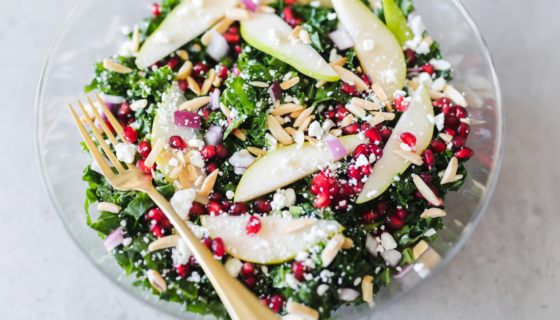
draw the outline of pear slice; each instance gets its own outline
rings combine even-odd
[[[275,57],[292,66],[302,73],[312,78],[329,81],[334,81],[339,80],[339,76],[319,54],[311,45],[302,43],[300,40],[294,43],[287,39],[293,29],[281,18],[275,14],[271,13],[253,13],[251,19],[242,21],[240,31],[244,40],[257,49]]]
[[[320,166],[340,160],[342,157],[335,159],[328,148],[320,149],[307,142],[300,148],[295,144],[284,147],[270,153],[254,162],[247,170],[242,177],[237,187],[235,195],[235,201],[248,201],[281,188],[309,175],[318,171]],[[358,145],[366,142],[362,140],[356,135],[352,135],[339,138],[349,155],[353,152]]]
[[[143,69],[166,57],[171,53],[190,41],[197,37],[215,24],[220,19],[224,16],[227,9],[234,7],[238,4],[238,0],[209,0],[199,1],[202,5],[198,6],[191,0],[184,0],[168,15],[158,28],[145,42],[142,47],[136,60],[136,64],[139,69]]]
[[[282,232],[283,228],[302,220],[310,221],[306,219],[301,219],[278,217],[259,217],[262,226],[259,232],[253,236],[247,235],[245,229],[250,216],[215,216],[203,215],[201,219],[202,226],[207,229],[211,238],[222,238],[227,252],[238,259],[251,262],[265,264],[276,264],[291,260],[299,253],[305,251],[336,234],[342,232],[343,228],[336,220],[309,220],[316,222],[311,225],[291,233]]]
[[[407,20],[403,13],[399,7],[394,0],[383,0],[383,5],[384,15],[387,26],[396,37],[399,41],[401,45],[404,45],[407,40],[411,40],[414,36],[411,30],[407,25]]]
[[[363,69],[371,78],[374,83],[379,82],[387,96],[392,99],[394,91],[402,89],[406,76],[406,64],[403,52],[401,47],[395,36],[375,14],[360,0],[332,0],[334,8],[340,21],[354,42],[354,49],[359,59]],[[369,40],[373,40],[375,44],[372,50],[367,51],[372,44]],[[364,41],[369,42],[370,46],[364,46]]]
[[[407,132],[414,134],[416,137],[416,153],[419,154],[429,146],[433,135],[434,125],[428,118],[434,115],[433,108],[429,94],[425,87],[422,84],[415,92],[408,110],[404,112],[394,129],[392,135],[387,142],[383,150],[383,156],[374,166],[371,174],[365,184],[356,202],[363,203],[374,199],[380,195],[391,185],[393,178],[407,169],[411,163],[398,156],[394,151],[401,150],[400,144],[402,143],[400,137],[402,133]]]

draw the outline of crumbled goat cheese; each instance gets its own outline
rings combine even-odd
[[[131,163],[134,161],[134,157],[136,152],[136,146],[132,144],[126,143],[120,143],[115,147],[117,158],[118,160],[127,163]]]
[[[317,293],[319,296],[323,296],[329,288],[329,286],[325,284],[320,284],[322,285],[319,285],[317,289]]]
[[[190,163],[194,166],[195,166],[199,168],[203,168],[205,164],[200,152],[199,151],[195,151],[192,155],[190,159]]]
[[[128,237],[128,238],[123,239],[123,244],[125,247],[129,246],[132,242],[132,238]]]
[[[419,36],[421,37],[426,29],[425,25],[423,23],[421,16],[418,14],[414,15],[409,15],[408,25],[415,36]]]
[[[194,189],[190,188],[191,189],[187,189],[176,191],[172,197],[170,201],[173,208],[181,219],[185,220],[187,217],[192,206],[192,204],[196,196],[196,193]]]
[[[412,151],[411,147],[405,143],[401,143],[400,146],[402,150],[410,152],[411,151]]]
[[[443,112],[434,117],[434,122],[440,132],[443,129],[445,118],[444,119],[445,116]]]
[[[324,131],[318,121],[314,121],[309,125],[308,129],[309,135],[315,137],[319,138],[320,137],[324,134]]]
[[[200,282],[201,278],[197,271],[193,271],[190,277],[186,279],[189,281],[197,283]]]
[[[183,265],[188,263],[189,259],[192,254],[188,247],[182,238],[177,239],[177,246],[173,248],[172,253],[173,265],[176,266]]]
[[[385,250],[389,250],[394,249],[397,247],[397,244],[394,239],[390,233],[383,233],[381,236],[381,244]]]
[[[188,143],[189,147],[198,148],[204,147],[205,145],[204,141],[203,141],[199,139],[192,139],[188,141]]]
[[[295,290],[299,290],[298,289],[300,282],[296,279],[294,275],[290,273],[287,273],[285,277],[286,284],[291,288]]]
[[[231,190],[228,190],[226,193],[226,197],[230,200],[234,198],[235,193]]]
[[[335,123],[332,120],[328,119],[323,122],[322,128],[325,132],[329,132],[331,129],[331,128],[335,127]]]
[[[436,233],[435,229],[431,228],[424,233],[424,237],[429,237],[435,234],[436,234]]]
[[[422,41],[418,46],[415,51],[416,53],[421,54],[426,54],[430,53],[430,47],[429,45],[426,41]]]
[[[451,69],[451,65],[448,61],[444,60],[431,59],[429,63],[437,70],[441,70],[442,71]]]
[[[355,165],[357,166],[355,167],[360,167],[365,165],[369,165],[369,163],[370,163],[368,159],[365,155],[361,154],[356,161]]]
[[[426,72],[421,72],[418,77],[418,81],[420,84],[424,84],[425,87],[429,88],[432,86],[433,82],[433,80],[430,74]]]
[[[432,90],[439,91],[443,91],[444,88],[446,84],[446,80],[442,77],[439,77],[441,78],[436,79],[433,83],[431,87]]]

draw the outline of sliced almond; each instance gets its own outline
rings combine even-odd
[[[344,244],[345,238],[341,234],[337,234],[331,238],[328,242],[325,248],[321,254],[321,259],[323,263],[323,266],[326,267],[332,262],[340,250],[343,244]]]
[[[163,278],[159,272],[155,270],[148,270],[147,273],[148,279],[150,283],[157,291],[162,292],[166,291],[167,287],[165,280]]]
[[[294,132],[297,132],[297,130],[291,127],[287,127],[283,129],[289,134],[293,136]]]
[[[368,123],[373,126],[378,124],[386,120],[384,116],[382,114],[378,114],[374,116]]]
[[[275,138],[279,141],[285,145],[290,145],[293,141],[292,137],[288,134],[276,120],[272,115],[268,115],[268,126],[270,131]]]
[[[103,62],[103,66],[105,69],[119,73],[125,74],[127,73],[131,73],[133,70],[120,64],[115,62],[108,59],[105,59]]]
[[[299,83],[299,77],[294,77],[296,78],[293,78],[280,84],[280,86],[283,90],[287,90]]]
[[[317,220],[309,219],[300,219],[287,225],[282,228],[281,233],[282,234],[289,234],[294,233],[309,227],[315,224]]]
[[[213,68],[209,70],[208,78],[205,80],[201,89],[201,95],[203,95],[207,94],[212,85],[213,82],[216,74],[215,73],[214,69]]]
[[[192,77],[188,76],[187,78],[187,82],[189,87],[195,94],[200,95],[201,95],[201,91],[199,86],[198,84]]]
[[[198,195],[205,197],[209,195],[213,189],[218,175],[219,174],[219,170],[214,170],[213,172],[206,177],[202,185],[201,190]]]
[[[328,132],[333,135],[338,137],[339,136],[342,134],[342,130],[340,129],[333,129]]]
[[[220,108],[224,115],[228,118],[230,117],[231,112],[229,108],[222,103],[220,103]]]
[[[318,148],[318,142],[319,142],[318,140],[314,138],[309,136],[305,136],[304,138],[313,146],[317,148]]]
[[[290,40],[298,39],[299,37],[300,31],[303,30],[302,26],[298,25],[290,34],[287,39]]]
[[[280,125],[284,125],[285,121],[283,120],[285,119],[280,116],[276,116],[274,117]]]
[[[234,20],[226,18],[224,18],[217,23],[202,36],[201,39],[202,44],[206,45],[206,46],[210,44],[212,37],[213,32],[217,32],[220,34],[224,34],[229,28],[234,21]]]
[[[455,177],[453,178],[451,182],[454,182],[459,180],[463,178],[463,175],[455,175]]]
[[[239,154],[245,155],[249,155],[249,151],[247,149],[244,149],[239,151],[241,153]]]
[[[412,249],[414,259],[417,260],[429,247],[428,243],[424,240],[422,240],[416,244]]]
[[[377,96],[379,100],[383,102],[388,101],[388,98],[385,92],[379,83],[374,83],[372,86],[372,88],[374,92]]]
[[[190,163],[190,159],[194,154],[196,150],[189,150],[188,152],[184,154],[184,162],[185,164],[189,164]]]
[[[189,59],[189,56],[187,51],[183,50],[177,50],[176,53],[181,59],[186,61],[187,60]]]
[[[241,141],[246,141],[246,137],[243,131],[237,128],[230,132]]]
[[[305,132],[310,124],[313,119],[314,121],[315,117],[316,116],[311,116],[309,117],[303,121],[302,125],[298,128],[298,131]]]
[[[439,136],[442,140],[448,143],[451,143],[453,139],[453,136],[449,135],[450,134],[440,133]]]
[[[131,47],[131,53],[135,53],[138,52],[139,48],[139,28],[137,24],[134,27],[133,33],[131,41],[132,42]]]
[[[301,112],[294,122],[293,126],[296,128],[301,126],[306,119],[310,116],[314,109],[314,107],[309,107]]]
[[[289,132],[296,144],[300,145],[299,146],[303,145],[303,144],[305,140],[304,133],[300,131],[298,131],[292,128],[289,129],[293,129],[293,132]]]
[[[302,109],[291,113],[290,116],[291,118],[296,119],[305,111]]]
[[[248,147],[247,149],[253,154],[257,156],[264,156],[268,153],[267,152],[259,148],[253,147]]]
[[[450,85],[446,85],[443,91],[447,97],[448,97],[456,104],[463,107],[467,107],[469,105],[463,95],[452,86]]]
[[[145,161],[145,165],[148,167],[152,167],[154,165],[155,161],[160,154],[164,147],[166,143],[164,139],[160,138],[159,138],[156,143],[152,148],[152,150],[148,156]]]
[[[431,100],[436,100],[443,96],[443,94],[441,92],[430,89],[428,89],[428,92],[430,96]]]
[[[422,213],[421,218],[424,219],[430,217],[430,218],[434,218],[446,216],[446,212],[444,210],[437,208],[431,208],[426,210]]]
[[[190,181],[193,182],[197,180],[200,176],[195,166],[191,164],[188,164],[187,167],[187,171],[189,178]]]
[[[180,235],[168,235],[170,236],[163,237],[156,240],[150,243],[148,247],[149,252],[151,252],[163,249],[174,247],[178,245],[178,239],[182,238],[181,237]]]
[[[410,79],[407,83],[408,86],[414,90],[416,90],[420,85],[419,83],[411,80]]]
[[[272,115],[275,116],[280,116],[300,110],[304,109],[304,106],[296,104],[290,103],[286,104],[284,104],[279,106],[272,111]]]
[[[173,153],[170,151],[165,151],[167,152],[162,152],[160,155],[165,162],[168,163],[173,157]]]
[[[405,160],[410,162],[416,165],[421,166],[423,163],[421,156],[413,152],[402,150],[394,150],[394,154],[395,153],[399,156]]]
[[[351,105],[346,105],[346,109],[356,116],[361,119],[365,117],[366,115],[366,111],[360,107],[350,104]]]
[[[373,300],[373,285],[372,280],[373,282],[373,277],[369,275],[365,275],[367,276],[364,276],[361,283],[362,293],[363,300],[366,302],[369,302]]]
[[[420,176],[416,175],[413,177],[413,181],[418,190],[426,200],[433,204],[440,205],[440,200],[421,178]]]
[[[333,68],[338,66],[341,67],[346,64],[346,63],[348,59],[349,58],[345,57],[340,59],[329,63],[329,65]]]
[[[350,238],[345,238],[344,242],[341,248],[344,249],[349,249],[353,247],[353,240]]]
[[[258,12],[267,13],[275,13],[276,10],[273,8],[269,6],[264,5],[260,5],[257,10]]]
[[[230,8],[226,10],[225,17],[228,19],[234,20],[235,21],[248,20],[250,19],[250,15],[249,11],[244,9],[238,8]]]
[[[349,114],[340,122],[339,127],[343,128],[349,125],[350,125],[355,122],[354,116],[351,114]]]
[[[380,115],[382,115],[384,119],[389,121],[394,120],[395,116],[395,113],[389,112],[374,112],[376,111],[370,113],[375,116]]]
[[[181,67],[178,72],[178,74],[177,78],[180,80],[184,80],[190,77],[191,71],[192,73],[193,66],[192,62],[187,60]]]
[[[259,81],[252,81],[254,82],[249,82],[250,85],[257,87],[268,88],[270,85],[268,83]]]
[[[456,157],[452,157],[446,169],[440,182],[442,184],[451,183],[456,175],[458,167],[458,160]]]
[[[311,39],[309,33],[305,30],[301,30],[299,33],[299,37],[302,42],[302,43],[307,44],[311,44]]]
[[[195,44],[192,45],[192,49],[197,52],[200,52],[202,49],[200,45],[195,43]]]
[[[300,317],[304,320],[316,320],[320,317],[318,311],[298,303],[291,301],[289,301],[286,305],[286,310],[288,314],[292,314],[296,315]]]
[[[169,178],[174,179],[178,179],[180,173],[183,168],[183,166],[184,165],[180,164],[179,165],[173,168],[169,174]]]
[[[217,88],[221,86],[221,80],[219,76],[216,76],[214,79],[213,86]]]
[[[460,122],[462,122],[470,125],[471,123],[470,119],[468,118],[460,118]]]
[[[187,101],[183,103],[179,106],[178,110],[185,111],[183,110],[194,112],[200,108],[206,105],[210,102],[210,97],[200,97]]]
[[[376,103],[372,102],[362,99],[354,97],[353,99],[352,97],[351,104],[354,105],[355,105],[361,108],[369,111],[374,110],[379,110],[383,107],[381,105]]]
[[[320,80],[320,81],[316,83],[315,87],[318,88],[322,87],[327,81],[325,80]]]
[[[369,89],[365,82],[352,72],[340,66],[336,66],[332,69],[334,69],[341,79],[341,80],[354,85],[360,91],[366,91]]]
[[[192,186],[190,186],[190,180],[187,171],[186,172],[183,168],[179,174],[179,181],[183,187],[183,188],[188,189]]]
[[[121,211],[122,208],[119,206],[113,203],[105,202],[101,202],[97,205],[97,209],[100,211],[105,211],[117,214]]]

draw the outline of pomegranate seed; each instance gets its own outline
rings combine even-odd
[[[155,224],[151,224],[149,228],[152,235],[156,237],[157,239],[161,238],[165,236],[165,229],[160,226],[161,225]]]
[[[433,66],[429,64],[428,64],[421,66],[421,69],[425,72],[426,72],[432,76],[435,72],[435,70]]]
[[[412,66],[414,66],[417,60],[417,58],[415,52],[411,49],[406,49],[404,52],[405,57],[407,62],[407,65]]]
[[[171,57],[167,63],[168,66],[172,69],[178,65],[180,61],[179,60],[177,57]]]
[[[206,246],[209,250],[212,250],[212,240],[209,238],[204,238],[199,241]]]
[[[294,15],[291,7],[285,7],[283,10],[283,17],[286,22],[291,25],[294,21]]]
[[[459,119],[466,118],[468,117],[468,113],[466,109],[460,106],[456,106],[455,109],[455,114]]]
[[[460,122],[458,118],[452,115],[446,115],[444,123],[445,127],[455,130],[458,128]]]
[[[184,278],[187,274],[189,267],[188,269],[188,265],[184,264],[186,265],[181,265],[175,268],[175,269],[181,278]]]
[[[340,188],[336,182],[333,185],[332,183],[328,190],[329,195],[333,197],[339,196]]]
[[[190,215],[201,215],[206,213],[206,209],[205,206],[197,202],[193,202],[192,205],[192,206],[189,212]]]
[[[356,134],[358,131],[360,127],[359,123],[355,122],[347,126],[342,128],[342,130],[345,134],[349,135]]]
[[[357,219],[358,223],[359,223],[363,225],[368,225],[380,220],[381,216],[378,211],[373,210],[369,210],[358,215]]]
[[[153,3],[150,8],[150,9],[153,14],[153,15],[158,16],[161,14],[160,6],[156,3]]]
[[[339,199],[335,200],[335,209],[342,210],[346,210],[348,207],[348,200],[346,199]]]
[[[466,139],[460,136],[455,136],[452,141],[453,148],[455,149],[459,149],[464,147],[465,145]]]
[[[255,287],[257,283],[257,280],[255,276],[251,276],[249,277],[245,277],[244,281],[246,286],[251,289]]]
[[[344,184],[340,186],[339,197],[342,198],[349,198],[352,194],[352,187],[348,184]]]
[[[216,201],[219,202],[223,200],[223,199],[222,195],[218,192],[214,191],[209,197],[208,199],[212,201]]]
[[[144,216],[145,220],[150,221],[154,220],[158,223],[162,222],[167,221],[167,218],[163,212],[163,211],[158,208],[151,208]]]
[[[407,216],[407,211],[405,209],[401,208],[397,208],[393,210],[392,215],[394,215],[394,216],[404,220]]]
[[[358,77],[369,87],[370,87],[372,83],[371,84],[371,79],[369,75],[362,73],[363,74],[358,74]]]
[[[434,107],[438,107],[451,106],[451,102],[452,103],[450,99],[446,97],[441,97],[436,100],[437,101],[432,102],[432,104]]]
[[[313,183],[317,185],[322,191],[326,191],[330,187],[330,183],[328,179],[322,174],[318,174],[313,177]]]
[[[446,146],[442,141],[436,140],[432,140],[430,143],[430,148],[433,152],[438,153],[440,153],[446,150]]]
[[[178,83],[178,85],[180,89],[182,92],[186,92],[188,88],[188,83],[184,80],[179,80]]]
[[[357,146],[354,152],[353,158],[356,159],[361,155],[363,154],[364,155],[367,157],[369,156],[369,150],[368,145],[364,144],[361,144]]]
[[[261,197],[254,200],[253,204],[253,208],[255,212],[260,213],[268,213],[272,210],[271,205],[269,201]]]
[[[369,176],[372,172],[373,169],[371,165],[365,165],[360,167],[360,171],[363,176]]]
[[[330,196],[326,193],[320,193],[316,198],[313,203],[314,206],[318,208],[323,208],[328,207],[331,201]]]
[[[471,157],[474,155],[474,151],[471,149],[467,147],[465,147],[460,150],[456,152],[455,153],[455,157],[457,157],[459,159],[466,159]]]
[[[390,138],[392,134],[392,130],[388,128],[384,128],[380,130],[380,134],[381,134],[383,140],[386,141]]]
[[[400,96],[401,95],[396,95],[394,99],[395,107],[397,110],[402,112],[406,111],[409,107],[410,103],[408,101],[404,101],[404,97]]]
[[[364,132],[370,128],[371,126],[366,122],[367,123],[363,123],[361,126],[361,131],[365,131]],[[376,125],[375,128],[377,128],[379,131],[379,127],[378,129]]]
[[[423,161],[423,165],[427,167],[430,171],[432,169],[435,164],[436,159],[432,151],[433,150],[427,149],[423,151],[421,155]]]
[[[286,301],[285,297],[279,294],[275,294],[270,297],[270,308],[276,313],[280,313],[284,308],[285,303]]]
[[[120,118],[124,118],[131,117],[132,110],[131,109],[129,103],[125,102],[121,104],[120,104],[119,108],[117,111],[117,117]]]
[[[218,75],[222,81],[226,79],[227,79],[229,72],[228,68],[224,65],[221,64],[216,67],[217,76]]]
[[[386,223],[389,228],[393,230],[397,230],[403,228],[404,226],[404,219],[402,219],[398,217],[392,215],[388,215],[386,218]]]
[[[443,131],[443,133],[447,134],[451,136],[454,136],[455,135],[455,131],[449,128],[445,128]]]
[[[254,275],[254,268],[253,264],[249,262],[244,262],[242,266],[242,270],[243,274],[247,276]]]
[[[213,201],[209,201],[207,205],[206,206],[207,212],[211,215],[220,215],[222,211],[222,207],[220,203],[221,202]]]
[[[218,170],[219,166],[217,162],[213,161],[207,163],[205,167],[205,171],[208,175],[216,170]]]
[[[123,129],[123,136],[126,141],[132,144],[133,144],[137,141],[138,135],[135,129],[129,126],[128,126]]]
[[[139,159],[136,165],[138,169],[142,171],[147,173],[151,173],[153,169],[154,171],[155,169],[155,164],[150,167],[146,166],[145,163],[145,159]]]
[[[426,183],[431,183],[432,181],[432,177],[430,173],[428,172],[421,172],[419,175],[422,180]]]
[[[214,239],[213,238],[211,246],[212,250],[216,256],[221,257],[225,254],[225,246],[221,238],[218,237]]]
[[[372,144],[379,145],[382,140],[382,137],[377,128],[373,127],[371,127],[364,132],[364,134],[366,137]]]
[[[320,193],[320,189],[316,184],[312,183],[310,186],[310,190],[314,195],[318,195]]]
[[[222,201],[221,202],[221,207],[223,212],[228,212],[232,205],[231,202],[230,202],[226,200]]]
[[[342,121],[349,113],[349,112],[345,107],[343,104],[340,103],[335,106],[335,116],[337,121]]]
[[[381,147],[371,144],[368,147],[370,154],[374,154],[375,155],[377,160],[381,159],[381,158],[383,155],[383,150]]]
[[[268,297],[261,297],[260,299],[259,297],[259,302],[263,305],[267,307],[269,307],[271,304],[270,298]]]
[[[413,148],[415,148],[416,142],[416,138],[414,134],[407,132],[405,132],[401,134],[401,140],[410,147]]]
[[[386,202],[381,200],[382,201],[378,201],[375,206],[380,215],[384,216],[387,213],[388,207]]]
[[[457,130],[458,134],[462,137],[466,139],[467,139],[470,132],[470,127],[469,125],[465,123],[462,123],[458,126]]]
[[[239,26],[237,24],[233,24],[227,31],[229,33],[234,34],[238,34],[239,32]]]
[[[236,53],[239,54],[242,52],[242,47],[239,45],[235,45],[235,49],[234,47]],[[234,73],[236,77],[238,74],[238,73],[236,74]]]
[[[179,136],[175,135],[176,136],[171,136],[169,139],[169,144],[172,148],[182,150],[187,149],[187,145],[185,141]]]
[[[284,0],[284,1],[287,5],[291,5],[295,4],[296,0]]]
[[[210,145],[203,147],[203,148],[200,153],[201,153],[202,157],[206,160],[210,159],[214,157],[216,153],[216,149],[215,146],[211,145]]]
[[[216,156],[219,160],[223,160],[227,158],[228,157],[228,153],[227,150],[224,145],[220,144],[217,144],[215,148]]]
[[[239,42],[240,38],[239,34],[224,33],[223,36],[229,45],[230,44],[235,44]]]
[[[152,149],[150,144],[149,144],[147,140],[143,140],[138,144],[137,148],[137,152],[144,158],[145,158],[148,156]]]
[[[323,110],[321,114],[323,118],[324,119],[334,119],[336,114],[336,111],[333,109],[326,109],[328,110]]]
[[[359,180],[355,186],[353,186],[353,192],[354,194],[358,194],[362,192],[363,187],[364,183],[360,181]]]
[[[351,96],[354,97],[359,97],[360,95],[360,93],[356,86],[348,84],[349,83],[343,82],[342,81],[341,88],[341,92]]]
[[[241,215],[247,212],[248,210],[248,206],[243,202],[235,202],[229,209],[229,214],[236,216]]]
[[[208,73],[208,65],[204,62],[199,62],[194,66],[192,71],[194,75],[204,75],[207,71]]]
[[[256,235],[260,230],[262,226],[260,219],[256,216],[251,216],[246,226],[246,231],[247,235],[252,236]]]
[[[350,178],[356,179],[360,179],[360,174],[358,168],[357,168],[354,166],[348,166],[347,169],[347,173]]]
[[[305,271],[305,266],[300,262],[293,262],[291,267],[295,278],[299,281],[301,282],[305,281],[304,273]]]
[[[115,133],[115,131],[113,127],[109,121],[110,120],[106,120],[105,122],[107,126],[111,133]]]

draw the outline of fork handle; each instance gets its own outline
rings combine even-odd
[[[169,202],[152,186],[149,190],[144,190],[161,210],[163,211],[172,224],[182,237],[209,279],[232,319],[237,320],[258,320],[279,319],[269,308],[260,303],[257,297],[240,282],[229,274],[223,265],[215,259],[213,254],[191,231],[177,214]]]

